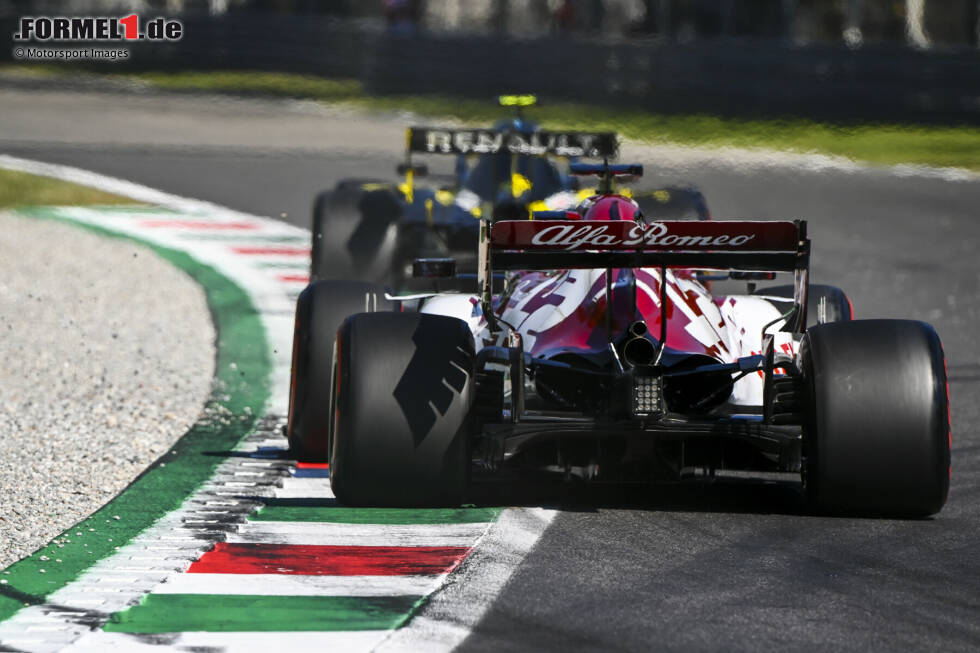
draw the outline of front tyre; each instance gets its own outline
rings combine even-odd
[[[338,334],[334,403],[336,408],[332,441],[331,484],[337,499],[348,505],[390,507],[413,506],[458,506],[463,502],[468,484],[470,463],[469,448],[474,388],[474,341],[468,326],[460,320],[438,314],[358,314],[345,321]]]
[[[810,503],[820,511],[839,513],[892,514],[908,516],[926,516],[940,511],[948,495],[950,462],[950,434],[945,361],[940,339],[932,327],[922,322],[902,320],[863,320],[820,325],[808,329],[801,343],[801,360],[805,386],[809,394],[809,407],[804,429],[804,487]]]

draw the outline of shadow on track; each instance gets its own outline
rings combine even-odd
[[[523,480],[517,483],[476,482],[471,491],[471,500],[478,505],[539,506],[560,509],[565,512],[587,513],[607,509],[623,509],[656,512],[671,512],[808,515],[800,483],[789,480],[718,478],[711,480],[695,480],[681,483],[604,485],[546,479]]]

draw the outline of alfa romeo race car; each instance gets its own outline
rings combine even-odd
[[[314,281],[303,291],[297,303],[288,438],[300,458],[330,461],[332,491],[345,504],[372,506],[453,506],[465,501],[471,474],[503,477],[508,469],[554,472],[592,482],[657,482],[710,477],[722,469],[797,475],[812,506],[823,511],[923,516],[940,511],[948,494],[950,462],[948,396],[942,343],[931,325],[912,320],[852,320],[850,304],[840,289],[809,285],[810,242],[805,221],[707,221],[647,220],[631,199],[610,191],[593,197],[584,215],[568,211],[529,219],[479,221],[479,292],[399,297],[370,282]],[[770,279],[776,272],[793,273],[793,285],[743,294],[711,295],[703,278]],[[453,275],[451,260],[416,260],[416,275]],[[638,168],[605,166],[595,172],[608,175]],[[503,292],[493,291],[497,273],[507,276]]]
[[[538,210],[571,208],[596,190],[579,188],[578,179],[569,173],[564,161],[586,158],[615,158],[618,145],[613,132],[545,132],[518,112],[514,117],[498,122],[493,129],[465,129],[415,126],[407,130],[406,159],[396,169],[406,177],[402,183],[360,179],[345,180],[318,195],[313,208],[311,279],[368,279],[397,288],[426,285],[426,281],[413,282],[412,261],[420,257],[454,257],[459,272],[471,275],[475,287],[477,241],[481,216],[488,215],[521,219]],[[692,188],[672,186],[634,193],[647,214],[669,219],[708,219],[708,209],[702,193]],[[456,156],[456,171],[452,183],[427,187],[416,184],[417,177],[428,175],[428,167],[412,159],[419,154]],[[534,103],[534,96],[503,96],[502,104],[521,106]]]

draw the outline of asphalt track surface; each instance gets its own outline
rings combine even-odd
[[[953,433],[952,482],[948,504],[937,517],[918,521],[821,517],[805,514],[794,484],[730,482],[652,490],[583,491],[572,487],[542,499],[563,509],[461,648],[474,651],[541,650],[977,650],[980,646],[980,439],[976,398],[980,389],[980,353],[975,326],[980,318],[980,215],[980,181],[950,181],[928,176],[897,176],[887,171],[777,169],[723,161],[681,166],[650,151],[648,179],[691,182],[705,191],[715,217],[806,218],[811,225],[814,281],[842,286],[852,298],[857,317],[913,317],[933,323],[944,341],[949,366]],[[36,94],[0,90],[0,152],[77,166],[255,213],[278,216],[305,226],[313,194],[345,176],[389,176],[402,143],[389,118],[335,117],[353,121],[337,143],[282,134],[284,104],[243,102],[213,113],[200,109],[200,97],[129,101],[124,96]],[[153,139],[132,133],[106,144],[99,134],[114,127],[122,132],[142,120],[154,124]],[[249,128],[238,135],[222,128],[247,113]],[[375,141],[359,155],[350,154],[361,138]],[[392,136],[391,146],[378,145],[377,135]],[[316,122],[315,116],[302,114],[294,123]],[[235,142],[217,142],[216,132]]]

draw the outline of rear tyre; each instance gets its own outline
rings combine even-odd
[[[321,192],[314,201],[312,229],[311,280],[338,279],[363,279],[381,283],[386,282],[393,239],[389,234],[389,227],[400,217],[401,207],[394,192],[388,187],[366,190],[353,180],[340,182],[335,190]]]
[[[808,290],[807,313],[807,327],[823,324],[853,320],[853,309],[850,300],[840,288],[834,286],[818,284],[810,284]],[[794,296],[794,288],[790,285],[783,285],[756,290],[753,294],[786,299],[787,310]]]
[[[342,279],[354,279],[353,262],[346,246],[360,219],[357,209],[356,199],[359,193],[354,187],[342,190],[324,191],[318,194],[314,202],[312,226],[311,280]]]
[[[349,314],[367,311],[392,311],[397,308],[397,303],[386,300],[383,288],[374,284],[350,281],[322,281],[310,283],[298,297],[295,321],[287,435],[293,456],[302,461],[326,461],[328,457],[328,435],[331,418],[329,405],[332,376],[334,340],[339,326]]]
[[[469,327],[461,320],[440,315],[404,313],[392,315],[356,314],[345,321],[338,334],[338,360],[334,391],[336,410],[332,441],[331,482],[335,495],[347,505],[391,507],[416,506],[459,506],[465,497],[470,470],[469,447],[474,389],[474,343]]]
[[[865,320],[819,325],[807,331],[800,345],[804,384],[809,394],[809,407],[804,426],[804,489],[813,507],[824,512],[926,516],[940,511],[946,500],[949,486],[950,438],[945,362],[940,339],[931,326],[921,322],[902,320]]]

